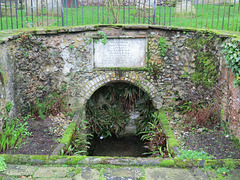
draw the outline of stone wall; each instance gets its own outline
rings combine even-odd
[[[156,109],[169,105],[169,101],[176,100],[172,103],[176,103],[182,100],[205,100],[210,101],[215,98],[222,99],[223,96],[216,98],[216,88],[206,88],[193,82],[190,77],[195,71],[195,62],[198,51],[195,46],[190,43],[192,39],[200,37],[204,39],[212,38],[211,45],[203,45],[201,50],[211,55],[215,61],[215,69],[219,75],[219,77],[223,77],[225,67],[224,60],[221,50],[221,44],[228,36],[222,36],[181,29],[169,29],[157,26],[86,26],[66,29],[40,30],[12,36],[0,44],[1,48],[0,52],[1,56],[0,66],[5,82],[1,82],[0,96],[0,106],[2,114],[6,113],[6,103],[11,100],[13,107],[9,115],[25,114],[29,112],[34,103],[38,100],[40,101],[50,94],[55,92],[59,94],[65,94],[65,100],[71,109],[81,112],[83,118],[85,113],[85,105],[87,101],[96,90],[109,83],[120,81],[132,84],[140,88],[147,93],[152,100]],[[99,31],[103,31],[107,36],[107,38],[129,38],[133,39],[146,38],[147,43],[147,47],[145,60],[147,68],[95,68],[93,62],[94,46],[94,39],[99,39]],[[216,79],[214,87],[222,88],[222,84],[231,89],[234,87],[228,85],[227,81]],[[240,137],[239,133],[240,121],[238,116],[236,121],[229,121],[234,123],[231,127],[235,130],[235,134]],[[164,39],[166,52],[162,56],[160,38]],[[239,91],[235,89],[232,98],[238,97],[235,104],[239,104]],[[219,104],[225,108],[230,106],[227,100]],[[239,115],[239,109],[237,109],[237,115]]]

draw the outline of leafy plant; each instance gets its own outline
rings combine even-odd
[[[147,141],[145,143],[145,147],[151,151],[144,154],[150,154],[153,156],[169,157],[169,154],[167,150],[167,137],[159,122],[159,120],[157,116],[155,116],[155,119],[153,123],[149,122],[150,128],[149,130],[141,132],[138,134],[143,134],[141,138],[141,140]]]
[[[6,170],[6,163],[4,162],[4,158],[0,157],[0,172],[1,172]]]
[[[167,48],[165,37],[164,36],[160,38],[159,41],[158,45],[160,53],[161,56],[164,57],[165,57],[167,51],[166,46]]]
[[[178,109],[186,116],[185,121],[188,124],[193,127],[205,127],[210,129],[217,128],[215,127],[220,128],[219,123],[220,125],[221,119],[220,115],[221,116],[217,107],[213,104],[206,104],[202,101],[196,102],[189,101],[187,102],[181,103],[178,105]]]
[[[107,35],[102,31],[98,31],[98,36],[99,34],[100,38],[98,41],[99,41],[105,45],[106,45],[107,41]]]
[[[205,160],[212,159],[215,157],[211,155],[210,155],[207,153],[203,151],[201,152],[193,150],[181,150],[180,153],[177,158],[181,159],[179,160],[190,159],[196,160],[198,159]]]
[[[91,129],[92,132],[96,134],[100,137],[110,137],[113,135],[114,135],[118,136],[120,132],[125,126],[129,120],[128,115],[128,114],[123,111],[119,108],[115,107],[110,107],[112,108],[108,108],[100,110],[95,108],[92,108],[92,112],[90,117],[89,118],[89,122]]]
[[[240,86],[240,46],[237,42],[233,41],[228,41],[222,44],[223,49],[222,50],[222,51],[225,55],[225,58],[228,65],[228,67],[230,67],[232,71],[235,76],[235,82],[234,80],[235,86]]]
[[[8,101],[6,105],[6,111],[9,112],[11,111],[13,105],[11,101]]]
[[[67,107],[65,103],[64,102],[64,98],[67,94],[69,92],[66,92],[61,95],[60,95],[56,93],[51,94],[43,99],[41,103],[38,98],[32,109],[32,114],[36,119],[40,118],[40,119],[44,120],[46,116],[47,115],[51,114],[54,115],[58,114],[60,112],[65,112],[70,111]]]
[[[72,140],[70,146],[62,150],[61,154],[70,155],[86,155],[89,153],[87,152],[90,147],[90,143],[89,141],[92,137],[93,135],[89,133],[87,133],[88,131],[88,123],[86,120],[82,120],[78,127],[76,128],[75,132],[72,137]]]
[[[31,116],[26,116],[28,117],[22,118],[22,122],[19,118],[9,119],[3,119],[6,121],[5,125],[3,129],[3,133],[1,134],[0,135],[0,151],[4,151],[10,148],[13,148],[19,146],[24,138],[29,138],[27,137],[31,134],[27,129],[28,122],[26,120]]]

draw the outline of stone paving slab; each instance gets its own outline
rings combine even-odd
[[[23,176],[29,176],[33,175],[33,174],[38,167],[39,166],[35,166],[19,165],[14,165],[8,164],[7,166],[7,170],[5,172],[6,175]]]
[[[166,168],[145,168],[145,179],[148,180],[195,180],[195,178],[191,173],[189,170],[182,169]]]
[[[107,179],[108,180],[134,180],[136,179],[144,176],[143,170],[140,168],[130,167],[128,168],[116,168],[118,169],[106,168],[105,170],[105,174],[104,172],[103,177]]]
[[[93,169],[89,167],[82,167],[81,170],[82,171],[73,178],[75,180],[98,180],[100,175],[100,173],[97,169]]]
[[[68,169],[71,169],[68,167],[39,167],[34,174],[33,177],[36,178],[40,177],[45,178],[62,178],[66,177],[67,173],[68,173]]]

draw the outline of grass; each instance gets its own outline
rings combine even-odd
[[[175,17],[174,12],[175,7],[167,7],[161,6],[161,8],[157,7],[156,12],[155,24],[167,26],[171,26],[190,27],[212,29],[235,31],[240,31],[240,4],[218,4],[214,5],[210,4],[198,4],[194,6],[196,10],[196,17],[187,17],[183,18]],[[77,25],[98,24],[112,24],[113,20],[109,12],[106,7],[102,6],[81,6],[78,8],[63,8],[64,14],[62,21],[62,17],[53,17],[49,14],[47,16],[45,7],[42,11],[43,15],[35,16],[28,12],[29,16],[26,17],[25,10],[17,10],[18,17],[0,17],[0,26],[1,30],[6,29],[12,29],[32,27],[45,26],[73,26]],[[123,6],[121,9],[121,24],[152,24],[153,18],[151,17],[147,19],[147,17],[143,23],[143,19],[140,14],[137,13],[135,6]],[[216,4],[219,0],[215,0]]]

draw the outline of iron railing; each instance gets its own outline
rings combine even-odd
[[[240,31],[240,0],[161,0],[82,0],[0,0],[0,30],[11,29],[15,29],[45,26],[69,26],[93,24],[153,24],[167,26],[173,26],[190,27],[212,29],[234,31]]]

